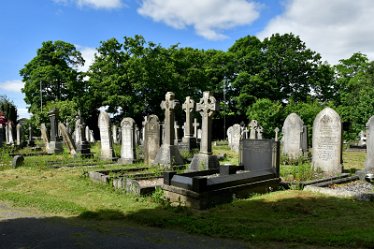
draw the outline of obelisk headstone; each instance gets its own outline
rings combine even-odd
[[[107,112],[103,111],[101,111],[98,118],[98,124],[100,132],[101,153],[101,159],[106,160],[113,160],[114,158],[114,152],[112,146],[112,138],[110,128],[110,118]]]
[[[202,135],[200,145],[200,152],[197,154],[195,154],[189,167],[189,171],[195,171],[209,169],[215,169],[219,167],[219,163],[217,157],[212,154],[212,140],[211,136],[212,132],[212,118],[214,114],[218,109],[218,106],[215,98],[211,95],[209,91],[203,92],[203,96],[200,100],[196,107],[196,111],[200,112],[202,119]]]
[[[131,164],[134,162],[135,158],[136,147],[135,136],[135,120],[129,117],[127,117],[122,120],[120,124],[121,126],[121,156],[118,161],[119,163],[124,164]]]
[[[175,165],[183,165],[184,163],[179,151],[178,146],[174,144],[174,132],[175,134],[174,125],[174,110],[178,103],[173,92],[167,92],[165,96],[165,100],[161,104],[161,108],[164,110],[165,114],[164,127],[165,125],[165,135],[163,143],[159,150],[153,163],[161,165],[169,168]]]
[[[340,117],[337,112],[330,108],[326,106],[316,117],[313,124],[313,131],[312,140],[313,148],[312,165],[315,170],[318,169],[329,175],[334,175],[342,173],[342,125]]]
[[[50,140],[49,144],[49,148],[47,152],[47,153],[51,154],[62,153],[63,151],[63,144],[59,137],[58,136],[58,126],[59,112],[57,108],[53,108],[48,114],[49,116],[51,129],[50,130],[50,135],[49,140]]]

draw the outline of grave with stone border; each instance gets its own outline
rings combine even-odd
[[[249,196],[254,193],[264,193],[276,188],[280,184],[279,171],[279,142],[271,139],[254,140],[250,139],[243,139],[240,144],[240,159],[239,166],[231,165],[222,165],[217,169],[212,169],[190,172],[179,174],[175,172],[166,172],[164,175],[164,183],[162,187],[165,196],[171,203],[198,209],[206,209],[219,204],[231,202],[235,198],[244,198]]]

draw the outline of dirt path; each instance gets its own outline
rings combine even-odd
[[[112,223],[105,221],[88,221],[73,217],[66,217],[46,216],[38,211],[33,209],[25,208],[16,208],[6,203],[0,202],[0,249],[34,249],[38,248],[43,249],[94,249],[98,248],[109,249],[115,248],[148,249],[172,249],[176,248],[180,249],[227,248],[233,249],[272,248],[283,249],[281,248],[330,249],[332,247],[319,247],[297,244],[272,243],[253,244],[232,240],[193,235],[184,232],[167,229],[144,227],[136,225],[116,222]]]

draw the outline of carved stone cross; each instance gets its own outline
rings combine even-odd
[[[201,123],[198,123],[196,118],[195,117],[193,125],[194,129],[194,137],[197,138],[197,131],[200,124]]]
[[[275,132],[275,141],[278,141],[278,134],[280,130],[277,126],[274,130]]]
[[[174,93],[172,92],[167,92],[165,96],[165,100],[160,105],[163,110],[165,110],[165,117],[164,121],[165,131],[165,135],[163,144],[172,145],[174,145],[174,110],[178,103],[178,101],[174,99],[175,97]]]
[[[192,118],[191,114],[195,107],[195,101],[188,96],[187,96],[185,101],[183,105],[182,104],[182,109],[185,111],[186,115],[186,120],[184,130],[184,137],[191,137],[193,136],[192,125]]]
[[[211,137],[212,119],[213,114],[218,110],[218,107],[216,103],[216,99],[211,95],[209,91],[205,91],[203,94],[203,98],[201,98],[199,103],[198,103],[196,107],[196,111],[200,112],[200,113],[202,117],[202,135],[200,145],[200,153],[207,154],[209,155],[212,154]]]

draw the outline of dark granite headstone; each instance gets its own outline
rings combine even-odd
[[[15,168],[16,168],[22,165],[24,161],[24,157],[21,155],[17,155],[13,157],[12,163],[12,167]]]

